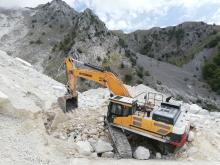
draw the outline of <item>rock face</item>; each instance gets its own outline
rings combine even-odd
[[[141,146],[137,147],[133,154],[133,156],[135,159],[144,160],[148,160],[150,157],[150,153],[149,149],[148,149],[144,147]]]
[[[95,147],[95,152],[98,153],[102,153],[109,152],[113,150],[113,148],[110,143],[108,143],[100,139],[99,139],[94,147]]]
[[[55,81],[47,76],[40,74],[29,65],[25,64],[23,60],[21,63],[21,61],[9,56],[4,52],[0,50],[0,90],[1,98],[0,104],[4,104],[4,106],[0,106],[1,113],[22,117],[23,116],[27,116],[31,117],[31,116],[44,110],[49,110],[53,103],[57,102],[57,97],[62,96],[65,92],[65,88],[62,84]],[[58,86],[61,88],[54,88]]]
[[[34,65],[34,67],[61,82],[65,82],[65,72],[62,67],[58,72],[57,70],[61,65],[63,60],[68,54],[80,60],[102,66],[111,68],[116,72],[123,72],[127,73],[130,71],[127,71],[130,66],[130,60],[125,57],[125,51],[120,45],[118,36],[113,35],[111,31],[108,30],[103,22],[89,9],[87,9],[80,13],[77,12],[63,1],[61,0],[54,0],[49,3],[40,5],[35,8],[30,8],[14,10],[6,10],[0,9],[0,18],[2,26],[0,26],[1,33],[0,36],[0,48],[8,53],[8,54],[22,58]],[[81,88],[88,86],[88,83],[82,82]],[[5,29],[3,24],[9,24],[10,28]],[[120,67],[123,60],[123,65],[126,69]]]
[[[127,47],[138,53],[147,55],[147,56],[155,58],[161,60],[159,61],[164,61],[173,63],[177,62],[174,58],[182,58],[183,55],[186,55],[186,52],[190,49],[192,45],[201,42],[205,38],[210,35],[212,35],[215,30],[215,27],[211,25],[207,25],[206,23],[202,22],[185,22],[176,26],[161,28],[157,27],[147,30],[138,30],[134,32],[128,34],[116,33],[124,40]]]

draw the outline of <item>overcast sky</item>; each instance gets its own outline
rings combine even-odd
[[[133,31],[139,29],[148,29],[155,26],[163,27],[167,26],[174,25],[181,23],[185,21],[203,21],[209,23],[213,23],[220,24],[220,0],[63,0],[78,11],[82,11],[86,8],[92,9],[99,17],[103,21],[104,21],[109,29],[121,29],[127,32]],[[9,8],[12,7],[34,7],[40,4],[45,3],[52,0],[0,0],[0,6]]]

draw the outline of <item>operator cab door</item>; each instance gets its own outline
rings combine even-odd
[[[107,117],[108,121],[112,123],[113,122],[115,117],[126,117],[133,114],[136,110],[136,108],[133,108],[137,106],[127,106],[122,104],[111,102],[110,103],[108,107],[108,113]]]

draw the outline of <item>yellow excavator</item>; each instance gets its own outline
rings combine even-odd
[[[91,64],[78,61],[68,56],[64,61],[68,83],[67,84],[67,95],[59,99],[59,103],[65,112],[69,112],[78,107],[78,97],[76,88],[77,82],[77,78],[79,77],[96,82],[108,88],[112,93],[109,100],[108,111],[105,119],[105,123],[108,127],[109,132],[118,155],[123,158],[132,158],[132,151],[126,135],[130,134],[134,134],[146,137],[162,144],[164,152],[168,152],[168,148],[174,150],[184,145],[189,131],[189,122],[187,118],[187,113],[180,107],[182,106],[169,103],[169,99],[166,99],[166,102],[163,102],[163,97],[160,101],[160,105],[156,106],[155,98],[158,98],[158,94],[154,93],[149,93],[144,96],[145,102],[140,104],[137,99],[131,97],[128,90],[116,74],[112,72]],[[92,69],[77,68],[73,62],[77,62]],[[153,95],[154,100],[150,99],[150,94]]]

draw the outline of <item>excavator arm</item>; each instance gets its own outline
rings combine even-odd
[[[93,70],[83,69],[76,69],[75,71],[74,69],[74,74],[78,77],[79,77],[94,81],[106,87],[115,95],[130,97],[131,97],[126,87],[124,86],[122,81],[116,77],[113,73],[109,72],[102,72]]]
[[[75,96],[77,92],[76,93],[77,78],[80,77],[89,80],[94,81],[106,87],[115,95],[130,97],[131,97],[127,89],[124,85],[122,81],[113,73],[108,71],[104,71],[103,69],[97,67],[90,64],[88,64],[82,63],[86,66],[91,67],[95,70],[76,68],[74,64],[73,59],[69,57],[67,57],[64,62],[66,66],[66,70],[68,82],[68,86],[72,95]]]
[[[88,63],[85,63],[79,62],[85,66],[92,68],[93,69],[84,69],[78,68],[74,65],[74,61],[78,61],[73,59],[71,57],[67,57],[64,61],[66,68],[66,72],[68,83],[67,81],[68,97],[64,98],[66,99],[66,104],[71,104],[77,104],[77,93],[76,89],[77,83],[77,78],[79,77],[96,82],[103,86],[107,87],[111,92],[115,95],[130,97],[132,97],[131,96],[121,80],[113,73],[105,70],[101,68]],[[70,108],[66,105],[65,111],[69,111],[68,109],[73,108],[77,107],[77,105],[71,106],[69,106]]]

